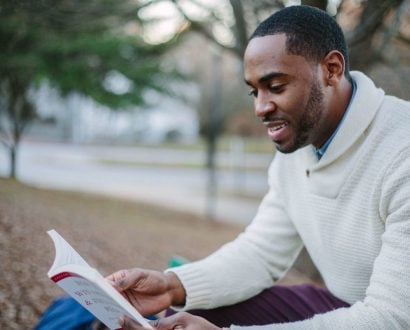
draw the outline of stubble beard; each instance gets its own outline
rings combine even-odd
[[[309,98],[304,111],[300,119],[298,128],[295,135],[294,142],[289,146],[285,148],[284,146],[277,145],[277,150],[283,153],[291,153],[313,142],[314,137],[312,132],[316,131],[319,125],[324,111],[323,100],[323,93],[317,80],[314,80],[311,85],[310,91]]]

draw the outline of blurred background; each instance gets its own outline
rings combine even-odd
[[[267,187],[267,169],[275,151],[263,128],[253,115],[252,100],[243,82],[242,57],[249,36],[259,22],[280,8],[301,3],[319,7],[333,15],[344,29],[350,50],[352,69],[365,71],[385,92],[410,99],[410,0],[318,0],[314,1],[222,0],[0,0],[0,329],[31,329],[52,300],[63,293],[45,276],[54,258],[54,248],[44,231],[54,228],[68,240],[89,263],[106,275],[119,269],[137,266],[163,270],[176,255],[190,261],[203,257],[234,237],[250,222]],[[283,280],[292,283],[320,280],[305,253]]]
[[[302,3],[319,7],[334,15],[344,29],[350,48],[352,69],[364,71],[389,93],[409,99],[410,81],[410,20],[409,0],[387,0],[362,1],[356,0],[278,1],[126,0],[63,1],[55,0],[33,1],[9,1],[1,0],[0,9],[0,175],[38,186],[96,192],[163,205],[200,214],[207,218],[249,222],[266,190],[266,170],[275,150],[253,115],[251,99],[243,82],[241,61],[248,37],[259,22],[281,7]]]

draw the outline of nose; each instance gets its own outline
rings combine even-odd
[[[263,92],[259,92],[254,102],[255,113],[257,117],[263,118],[264,117],[269,113],[275,111],[276,107],[276,105],[269,94]]]

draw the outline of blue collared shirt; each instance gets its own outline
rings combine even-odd
[[[314,150],[317,157],[320,161],[321,158],[324,154],[335,136],[346,116],[347,112],[348,112],[357,89],[356,84],[353,80],[352,83],[352,95],[350,99],[349,103],[343,116],[335,130],[325,143],[319,148],[314,147]]]

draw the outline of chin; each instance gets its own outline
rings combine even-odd
[[[285,144],[287,143],[274,142],[277,150],[278,151],[285,154],[293,153],[294,152],[301,148],[306,146],[308,144],[302,143],[297,143],[297,141],[292,141],[294,142]]]
[[[275,144],[277,151],[278,151],[285,154],[292,153],[298,149],[298,148],[291,146],[285,146],[275,143]]]

